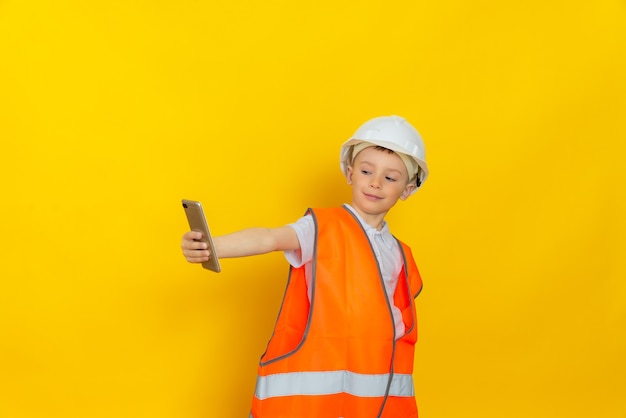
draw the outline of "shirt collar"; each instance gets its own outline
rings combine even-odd
[[[367,234],[372,237],[372,240],[375,236],[379,236],[384,244],[389,248],[393,248],[395,244],[395,240],[391,234],[387,223],[384,219],[380,232],[363,220],[363,219],[354,208],[350,205],[346,203],[343,206],[350,210],[355,216]]]

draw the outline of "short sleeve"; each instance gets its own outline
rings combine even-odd
[[[311,215],[305,215],[294,223],[288,224],[287,226],[291,227],[295,230],[300,246],[300,250],[286,251],[284,253],[287,260],[293,268],[298,268],[312,260],[315,235],[315,227],[313,219]]]

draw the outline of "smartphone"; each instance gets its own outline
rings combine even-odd
[[[204,235],[200,241],[207,243],[208,248],[211,253],[211,258],[207,261],[202,263],[202,266],[207,269],[216,272],[220,272],[221,270],[219,260],[217,256],[212,238],[201,203],[197,201],[183,199],[182,204],[191,230],[200,232]]]

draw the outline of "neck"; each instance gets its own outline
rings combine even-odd
[[[358,207],[351,203],[351,207],[355,210],[366,223],[374,228],[379,231],[383,228],[384,218],[387,212],[371,214],[364,211]]]

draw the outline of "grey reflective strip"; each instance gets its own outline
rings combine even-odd
[[[346,393],[360,397],[385,397],[390,374],[360,374],[342,370],[344,371],[318,372],[299,372],[275,374],[266,376],[258,376],[255,393],[256,398],[261,400],[274,397],[298,395],[324,395]],[[406,397],[414,396],[414,388],[412,374],[394,374],[389,391],[389,396]]]

